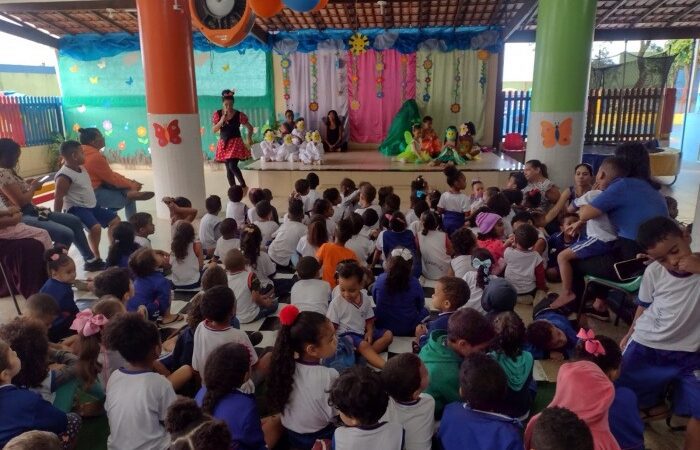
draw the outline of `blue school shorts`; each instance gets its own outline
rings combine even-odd
[[[639,407],[643,409],[657,405],[663,401],[669,388],[671,388],[674,413],[681,416],[690,416],[700,420],[700,352],[689,352],[661,350],[648,347],[631,340],[623,354],[620,378],[616,382],[617,386],[626,387],[634,391],[638,397]]]
[[[67,210],[68,213],[74,215],[79,218],[87,230],[91,229],[95,224],[100,224],[102,228],[106,228],[112,220],[117,217],[116,213],[108,209],[99,207],[87,208],[74,206]]]
[[[354,348],[358,349],[361,342],[364,341],[364,335],[358,333],[348,332],[340,335],[340,337],[348,336],[352,341]],[[374,341],[382,337],[387,330],[376,328],[375,327],[372,337]]]
[[[610,253],[613,247],[614,241],[606,242],[593,237],[590,237],[584,240],[579,241],[569,247],[574,253],[578,259],[585,259],[597,256],[601,256]]]

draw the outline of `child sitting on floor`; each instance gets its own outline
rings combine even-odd
[[[447,406],[441,421],[438,436],[444,450],[456,450],[469,449],[480,450],[503,449],[515,450],[523,448],[522,427],[518,420],[501,414],[500,408],[505,398],[508,377],[498,363],[482,352],[466,356],[460,370],[459,381],[460,402],[456,401]]]
[[[171,279],[175,289],[194,289],[199,288],[204,257],[201,243],[195,239],[195,235],[194,228],[191,223],[181,220],[176,223],[171,245],[170,262],[172,272]]]
[[[249,223],[248,208],[246,204],[242,202],[244,194],[243,187],[237,185],[235,186],[231,186],[228,190],[228,196],[229,200],[226,209],[226,218],[234,219],[240,229],[247,223]]]
[[[241,323],[248,323],[262,319],[275,313],[279,302],[274,297],[274,289],[265,289],[254,272],[246,270],[246,259],[240,250],[230,250],[224,258],[224,266],[228,275],[228,285],[234,293],[237,304],[236,314]]]
[[[299,280],[292,286],[291,293],[290,303],[295,306],[301,311],[314,311],[326,315],[331,297],[331,288],[327,281],[321,280],[321,266],[316,258],[307,256],[301,258],[297,265],[296,270]]]
[[[276,263],[279,268],[287,268],[290,264],[292,255],[294,255],[297,245],[302,236],[306,235],[307,231],[307,227],[302,222],[304,218],[303,203],[300,199],[291,198],[289,201],[287,219],[273,234],[273,240],[268,247],[268,253],[271,259]]]
[[[369,237],[363,234],[362,233],[365,223],[362,217],[357,212],[352,214],[350,218],[353,228],[353,236],[346,242],[345,246],[356,254],[358,260],[361,266],[366,267],[368,264],[369,258],[373,255],[374,249],[374,244]],[[369,208],[362,214],[368,214],[368,211],[372,211],[376,217],[376,212]]]
[[[572,357],[576,345],[578,341],[575,330],[567,318],[561,311],[547,308],[543,308],[533,313],[533,322],[528,326],[526,331],[528,344],[527,349],[532,354],[535,359],[553,359],[557,360],[568,359]]]
[[[90,248],[96,259],[100,260],[99,244],[101,237],[102,228],[107,228],[109,241],[113,243],[112,230],[120,221],[119,217],[112,211],[98,206],[89,174],[83,165],[86,160],[80,142],[70,140],[62,143],[59,151],[65,163],[55,175],[55,188],[54,211],[59,212],[66,212],[78,217],[88,231],[88,240]]]
[[[451,261],[450,256],[453,252],[450,241],[447,234],[440,229],[440,218],[437,213],[430,211],[426,211],[421,216],[421,230],[417,235],[418,247],[420,251],[423,277],[429,280],[436,280],[448,273]]]
[[[113,267],[106,270],[97,275],[93,281],[93,292],[97,298],[101,298],[105,296],[113,296],[124,305],[133,295],[134,291],[134,287],[129,274],[129,269]]]
[[[292,448],[310,449],[317,439],[330,439],[335,428],[331,422],[338,412],[329,404],[329,392],[338,376],[337,370],[320,365],[321,360],[334,356],[336,352],[337,340],[333,324],[324,315],[311,311],[300,312],[295,305],[288,305],[280,313],[281,327],[272,354],[271,363],[275,370],[270,372],[267,381],[267,398],[271,411],[281,414],[281,420]]]
[[[532,429],[532,434],[530,448],[534,450],[557,450],[561,449],[574,450],[594,450],[593,438],[589,426],[575,414],[566,408],[556,407],[548,407],[543,410],[540,415],[540,419]],[[566,429],[566,433],[561,432]]]
[[[667,217],[658,217],[641,224],[636,239],[652,261],[645,271],[638,296],[638,306],[634,322],[621,344],[624,349],[621,372],[617,385],[630,388],[637,394],[640,408],[650,410],[659,403],[669,385],[676,386],[673,398],[673,410],[676,415],[691,416],[685,436],[685,448],[697,448],[700,444],[700,393],[697,370],[700,366],[700,309],[700,255],[691,251],[689,237],[685,236],[676,222]]]
[[[572,232],[571,225],[577,222],[579,217],[574,213],[565,213],[560,220],[560,231],[550,236],[547,243],[548,251],[548,259],[547,268],[545,273],[548,281],[556,283],[561,281],[560,269],[557,262],[557,258],[560,253],[574,244],[578,239],[578,233]]]
[[[177,197],[173,198],[169,197],[164,197],[162,200],[167,206],[169,210],[171,225],[174,225],[177,221],[182,220],[192,223],[197,216],[198,210],[192,207],[192,202],[188,199],[184,197]]]
[[[453,252],[448,271],[448,275],[462,278],[470,271],[474,270],[472,266],[472,253],[477,249],[477,242],[476,237],[472,231],[466,227],[462,227],[453,233],[450,237],[451,245]]]
[[[545,270],[541,255],[532,249],[538,239],[538,234],[536,229],[532,226],[524,223],[514,230],[514,247],[509,247],[504,250],[504,260],[506,264],[504,277],[515,287],[519,295],[530,295],[534,297],[536,290],[547,291],[548,289],[545,278]]]
[[[322,245],[317,251],[316,256],[322,268],[322,279],[327,282],[333,289],[336,285],[335,275],[337,266],[340,261],[350,259],[357,260],[356,254],[351,250],[345,247],[345,243],[352,237],[353,226],[351,221],[347,219],[343,219],[337,224],[335,243],[328,242]]]
[[[171,298],[171,284],[158,269],[163,266],[163,258],[153,250],[146,248],[142,248],[133,253],[129,260],[129,267],[134,275],[134,294],[126,303],[127,310],[131,312],[138,311],[140,306],[146,307],[148,320],[155,321],[161,319],[163,325],[174,323],[182,319],[181,314],[171,314],[170,310]]]
[[[261,247],[266,248],[272,240],[273,234],[279,229],[279,225],[272,220],[272,205],[266,200],[258,202],[255,206],[256,213],[258,217],[258,219],[252,223],[259,228],[262,238]]]
[[[382,208],[378,204],[374,204],[377,192],[376,188],[370,183],[366,183],[361,186],[360,190],[358,206],[354,212],[361,216],[365,211],[369,209],[373,209],[378,215],[382,215]]]
[[[381,368],[385,365],[385,361],[379,354],[387,349],[394,337],[390,331],[375,328],[374,312],[372,308],[371,299],[361,291],[364,277],[364,270],[356,263],[345,263],[339,267],[337,272],[339,289],[339,295],[335,296],[331,302],[327,314],[328,318],[333,322],[339,337],[348,336],[352,339],[355,349],[374,367]]]
[[[216,195],[210,195],[205,201],[205,205],[207,213],[202,216],[199,227],[199,238],[206,259],[212,257],[216,246],[217,240],[220,236],[219,226],[221,222],[220,214],[222,207],[221,198]]]
[[[481,248],[475,248],[472,252],[469,269],[462,278],[466,281],[470,291],[470,295],[464,306],[474,309],[482,313],[486,312],[481,306],[484,291],[491,281],[498,278],[490,273],[494,268],[494,260],[492,255],[487,249]],[[463,230],[471,231],[463,227]]]
[[[466,218],[470,214],[471,204],[469,197],[462,192],[466,187],[466,177],[458,168],[453,165],[448,165],[443,171],[447,178],[447,183],[450,189],[441,195],[437,206],[438,212],[443,216],[443,229],[449,236],[464,225]]]
[[[109,321],[103,332],[106,347],[118,351],[126,361],[126,365],[112,373],[107,384],[107,393],[105,405],[110,431],[107,446],[111,449],[158,448],[168,448],[170,439],[163,425],[168,407],[177,399],[172,385],[165,377],[153,371],[154,363],[160,354],[161,348],[159,332],[155,324],[145,321],[140,315],[127,313],[118,316]]]
[[[301,237],[296,247],[296,253],[292,259],[292,263],[303,257],[314,257],[321,246],[329,241],[329,239],[325,217],[314,215],[307,226],[307,234]]]
[[[135,243],[135,232],[132,224],[128,222],[121,222],[114,227],[113,238],[114,236],[114,243],[110,246],[106,261],[107,267],[117,267],[124,268],[128,267],[128,259],[133,252],[141,247]]]
[[[388,360],[381,374],[385,390],[390,396],[388,405],[382,421],[397,423],[402,425],[405,432],[404,441],[407,450],[430,450],[435,427],[434,418],[435,401],[431,396],[423,392],[427,387],[429,382],[428,371],[418,356],[410,353],[402,353]]]
[[[142,212],[138,212],[129,218],[129,222],[134,226],[135,236],[134,240],[140,247],[151,248],[151,240],[147,237],[155,233],[155,228],[152,216],[148,213]]]
[[[469,288],[466,282],[462,279],[454,277],[443,277],[437,281],[431,301],[431,308],[438,311],[437,317],[431,317],[424,321],[416,327],[415,334],[420,347],[414,347],[414,352],[418,353],[417,349],[425,345],[431,333],[437,330],[447,331],[448,327],[448,322],[453,313],[464,306],[466,301],[470,296]]]
[[[67,249],[62,246],[57,246],[45,252],[45,256],[49,278],[38,292],[50,295],[56,301],[59,311],[59,315],[55,319],[48,331],[48,337],[51,342],[57,342],[67,337],[76,334],[70,330],[70,326],[78,312],[78,308],[74,300],[74,296],[72,285],[76,278],[76,266],[74,261],[67,253]]]
[[[542,216],[541,212],[533,212],[523,211],[515,214],[511,220],[512,230],[516,230],[520,225],[527,224],[535,227],[538,232],[538,239],[532,249],[543,257],[543,259],[546,258],[548,253],[547,248],[547,238],[545,232],[540,228],[538,226],[535,219]],[[514,238],[512,235],[508,237],[508,242],[512,245]]]
[[[395,247],[403,247],[409,250],[413,257],[413,267],[411,272],[412,276],[419,278],[422,270],[420,254],[417,244],[416,238],[412,232],[408,230],[405,218],[402,213],[398,211],[383,217],[388,218],[387,224],[387,228],[378,235],[375,245],[376,249],[372,266],[376,265],[383,257],[385,267],[390,254]]]
[[[494,329],[497,334],[489,356],[495,359],[504,371],[507,379],[507,389],[504,400],[499,412],[508,416],[525,420],[529,414],[535,395],[535,390],[533,380],[533,374],[534,360],[531,354],[523,349],[526,331],[523,321],[514,311],[499,313],[493,321]]]
[[[334,210],[329,200],[321,199],[316,200],[312,209],[310,217],[312,218],[316,217],[320,217],[325,219],[326,227],[329,240],[334,239],[337,222],[336,223],[333,219]],[[350,215],[345,218],[348,218],[352,215]]]
[[[396,336],[412,336],[421,320],[428,316],[428,312],[425,306],[425,295],[419,280],[411,275],[413,263],[413,256],[408,249],[400,247],[394,247],[387,262],[387,270],[377,278],[372,290],[372,297],[376,305],[375,310],[376,321],[379,328],[389,330]]]
[[[253,207],[249,209],[246,205],[247,213],[247,221],[238,225],[242,228],[245,223],[253,223],[259,219],[256,211],[254,206],[258,204],[260,201],[267,200],[266,195],[264,190],[259,188],[253,188],[248,191],[248,199],[250,203]],[[278,222],[277,218],[275,213],[273,213],[273,221]]]
[[[404,430],[400,424],[391,422],[379,422],[386,411],[389,398],[383,387],[380,374],[366,367],[353,367],[342,374],[335,381],[330,392],[330,402],[339,412],[340,417],[345,426],[336,429],[333,438],[333,447],[338,450],[366,449],[375,448],[385,450],[400,450],[404,448]]]
[[[485,212],[479,212],[476,217],[476,223],[479,229],[478,238],[477,242],[479,247],[489,251],[494,261],[494,265],[490,268],[490,272],[494,275],[500,275],[503,271],[505,267],[504,254],[506,248],[512,245],[513,239],[510,238],[504,242],[504,226],[502,218],[495,213]]]
[[[226,218],[221,221],[219,228],[221,235],[217,240],[213,256],[219,261],[223,259],[230,249],[240,249],[240,243],[238,225],[234,219]]]
[[[448,331],[439,330],[433,331],[429,336],[428,342],[421,350],[419,355],[430,375],[430,385],[425,391],[434,398],[436,403],[435,412],[436,419],[440,418],[446,405],[460,400],[459,391],[460,365],[466,356],[486,349],[495,335],[492,324],[480,313],[470,308],[463,308],[452,314],[448,321]]]
[[[171,438],[171,448],[181,450],[216,449],[226,449],[233,448],[231,432],[227,424],[204,413],[193,399],[183,397],[176,400],[168,409],[165,421],[165,427]]]

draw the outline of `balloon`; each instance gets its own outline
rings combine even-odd
[[[297,12],[309,12],[316,8],[322,0],[284,0],[285,6]]]
[[[312,11],[319,11],[325,8],[327,5],[329,1],[330,0],[320,0],[318,4]]]
[[[282,0],[249,0],[249,4],[252,9],[258,17],[265,18],[270,18],[281,12],[284,6],[282,3]]]

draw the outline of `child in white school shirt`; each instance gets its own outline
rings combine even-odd
[[[268,247],[268,253],[272,260],[280,267],[286,267],[290,265],[291,258],[294,254],[298,243],[302,236],[306,235],[307,231],[307,227],[302,222],[304,217],[303,204],[301,200],[292,197],[289,201],[287,219],[273,235],[273,240]]]
[[[262,236],[262,246],[265,247],[272,241],[272,236],[279,228],[279,224],[278,224],[272,220],[272,206],[268,200],[262,200],[255,205],[255,209],[258,217],[258,219],[252,223],[259,228]]]
[[[296,269],[299,280],[292,286],[290,303],[295,306],[301,311],[314,311],[326,315],[331,297],[331,289],[329,283],[321,279],[321,267],[318,261],[315,257],[307,256],[301,258],[298,263]]]
[[[240,249],[240,239],[237,237],[239,233],[237,224],[235,220],[227,217],[226,219],[222,220],[219,226],[219,231],[221,235],[217,240],[213,255],[213,256],[219,260],[223,260],[223,259],[230,249]]]
[[[205,201],[205,205],[207,212],[200,220],[198,235],[206,258],[212,257],[216,246],[216,241],[221,236],[218,228],[222,219],[218,215],[222,209],[222,205],[220,197],[216,195],[211,195]]]
[[[354,251],[361,266],[366,267],[368,264],[369,257],[374,254],[374,242],[367,236],[362,234],[365,223],[362,217],[356,212],[351,215],[350,220],[352,222],[353,230],[353,236],[345,243],[345,247],[353,251]],[[375,212],[371,209],[367,209],[365,213],[369,211]]]

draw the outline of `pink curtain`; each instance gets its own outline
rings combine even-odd
[[[364,143],[379,143],[383,141],[394,117],[405,100],[415,98],[416,90],[416,54],[404,55],[395,50],[384,50],[378,57],[378,51],[370,50],[359,56],[347,55],[347,70],[348,78],[347,83],[349,112],[350,116],[350,139],[355,142]],[[378,94],[377,79],[380,75],[383,81],[379,96]],[[377,65],[378,59],[383,61],[383,69],[379,75]],[[358,78],[353,82],[354,76]]]

